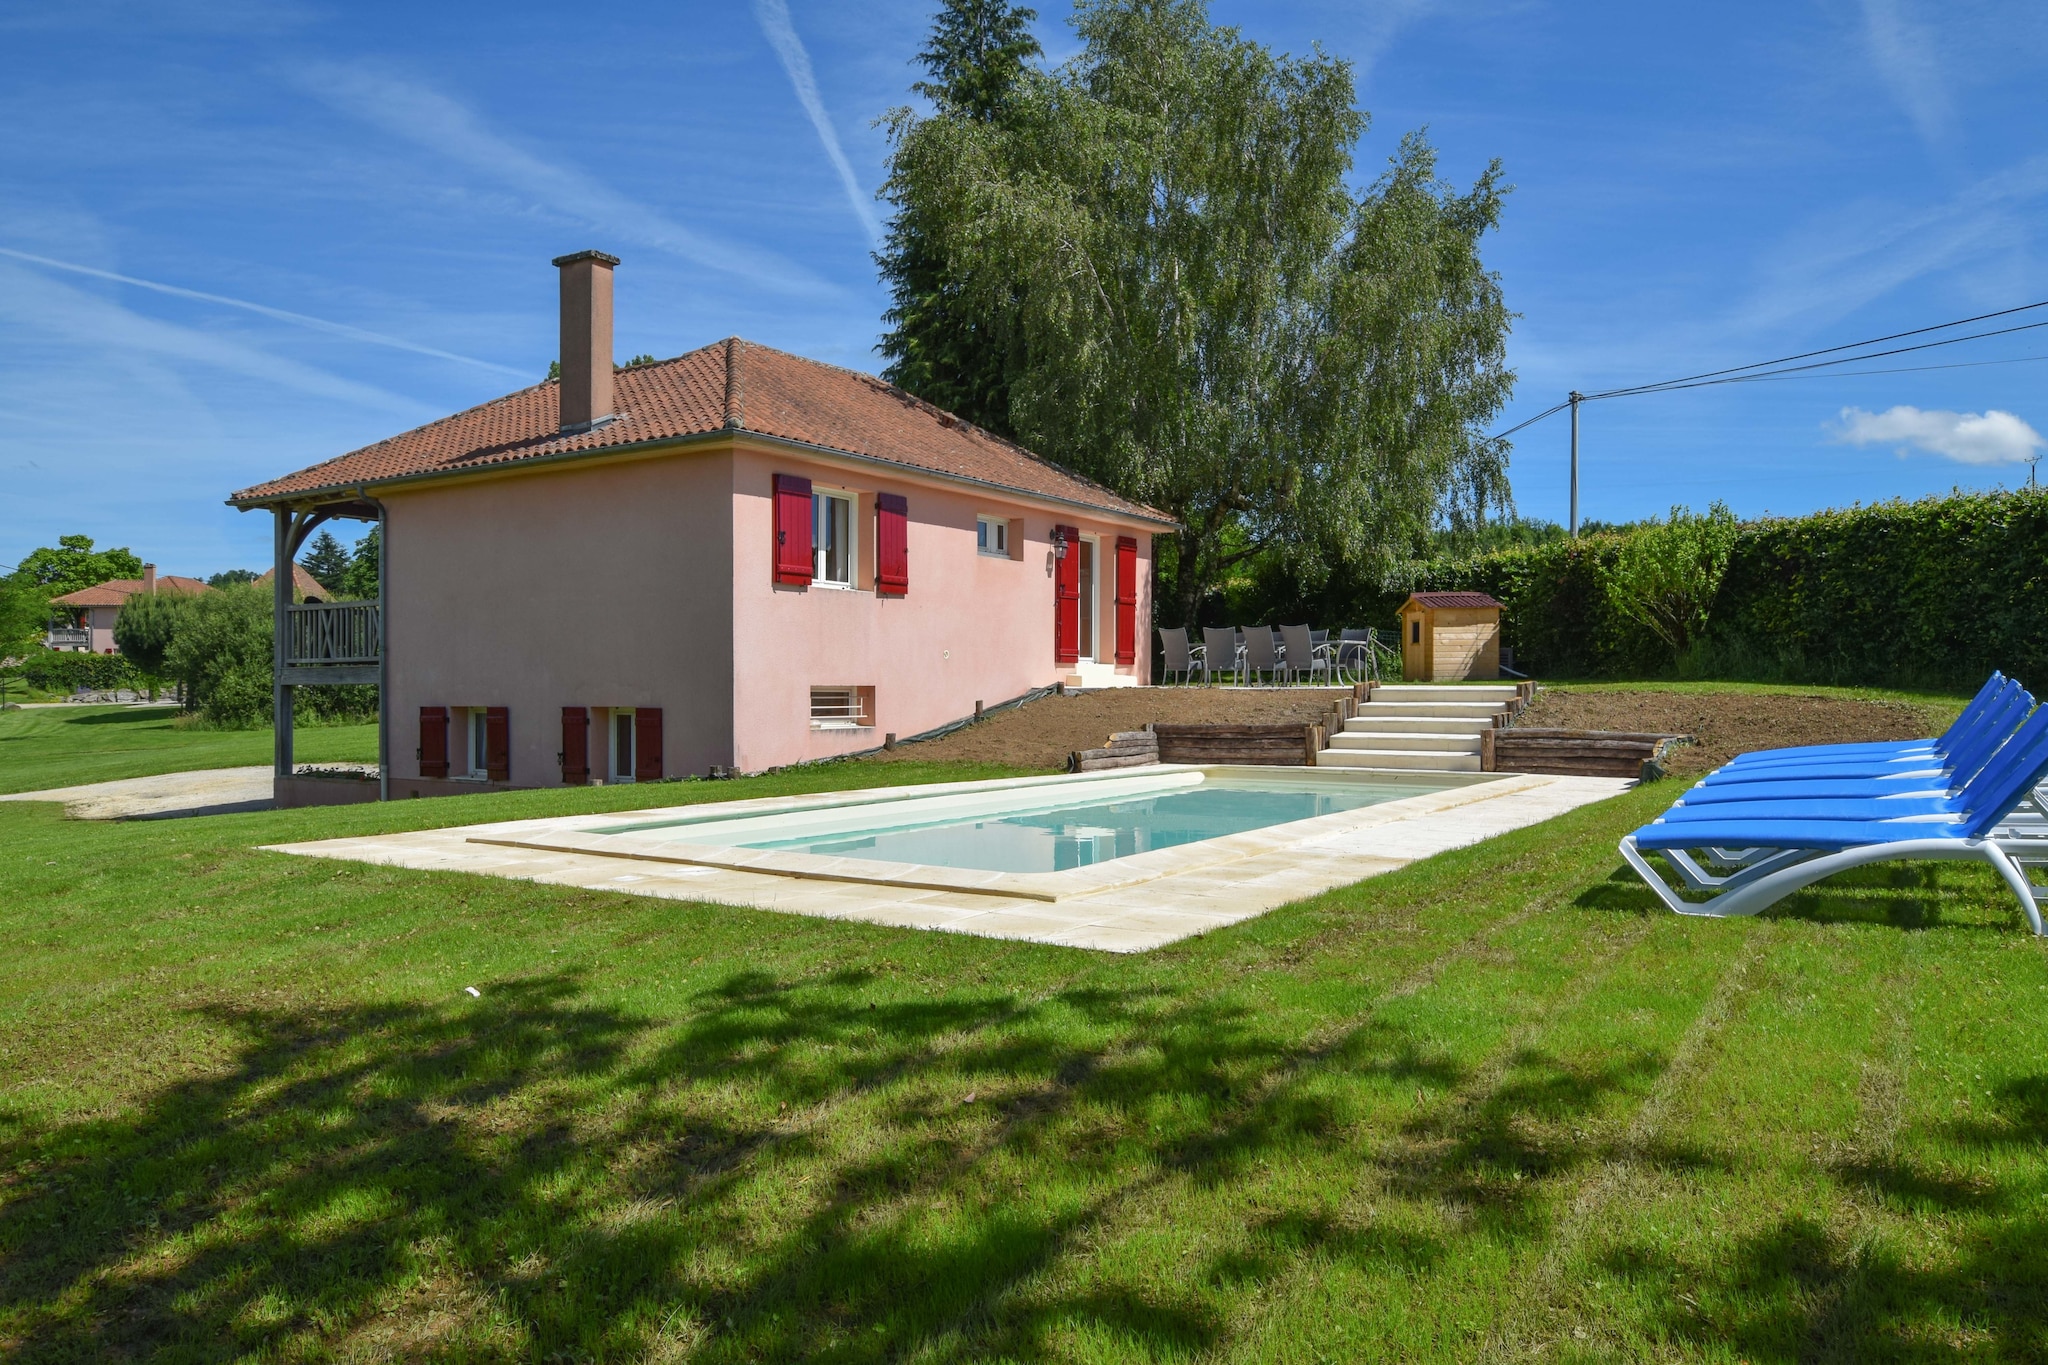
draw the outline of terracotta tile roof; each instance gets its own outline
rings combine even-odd
[[[52,605],[71,607],[120,606],[131,596],[143,590],[143,579],[115,579],[50,599]],[[158,592],[201,593],[210,590],[206,583],[196,579],[162,574],[155,579]]]
[[[1443,591],[1439,592],[1417,592],[1412,594],[1409,600],[1426,608],[1445,609],[1504,608],[1503,604],[1485,593],[1469,591]]]
[[[335,595],[310,574],[302,565],[295,562],[293,568],[295,600],[303,600],[310,597],[323,601],[333,600]],[[274,578],[274,570],[265,570],[255,581],[258,586],[268,586]]]
[[[615,419],[585,433],[565,434],[559,431],[559,383],[548,381],[278,479],[236,492],[229,502],[255,506],[300,495],[421,477],[483,470],[531,460],[726,431],[780,438],[951,477],[1164,523],[1171,519],[973,426],[873,377],[732,338],[672,359],[616,372]]]

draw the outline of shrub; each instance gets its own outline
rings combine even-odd
[[[250,584],[235,584],[192,598],[189,614],[180,621],[165,660],[167,671],[187,687],[187,702],[211,724],[226,727],[244,727],[268,724],[271,718],[272,656],[272,595]]]
[[[1719,501],[1704,516],[1674,506],[1669,522],[1650,522],[1620,539],[1604,572],[1606,598],[1616,610],[1644,625],[1668,647],[1674,664],[1705,637],[1711,611],[1724,576],[1739,529],[1733,513]]]
[[[27,654],[19,664],[8,670],[9,674],[38,689],[51,692],[106,691],[145,685],[131,662],[121,655],[100,655],[70,651],[54,651],[39,647]]]
[[[167,653],[181,625],[190,617],[196,597],[180,593],[134,593],[122,606],[114,627],[114,640],[123,655],[144,675],[165,676]]]

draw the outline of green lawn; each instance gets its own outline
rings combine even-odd
[[[272,735],[269,729],[232,731],[187,729],[175,725],[173,707],[68,706],[0,711],[0,793],[14,793],[175,772],[267,764],[272,760]],[[377,761],[376,726],[299,727],[294,736],[295,757],[302,762]]]
[[[1963,865],[1878,870],[1794,900],[1775,918],[1724,923],[1671,917],[1619,872],[1613,841],[1675,794],[1669,783],[1137,958],[260,853],[255,843],[645,803],[851,786],[875,774],[838,765],[744,782],[477,797],[128,825],[66,822],[47,804],[0,808],[0,1356],[13,1360],[1433,1360],[2048,1359],[2048,961],[1990,877]],[[988,774],[891,767],[890,782]]]

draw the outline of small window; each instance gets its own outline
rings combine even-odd
[[[1410,643],[1415,644],[1421,643],[1421,623],[1420,618],[1412,618],[1411,623]]]
[[[616,783],[629,783],[634,780],[635,766],[635,710],[615,707],[612,711],[611,732],[612,737],[609,781]]]
[[[813,519],[814,583],[831,586],[851,587],[853,583],[853,499],[845,494],[814,492],[812,499]]]
[[[467,775],[476,779],[488,779],[488,713],[485,707],[473,707],[468,709],[468,764]]]
[[[873,688],[858,686],[815,686],[810,689],[810,724],[813,729],[850,729],[873,726]]]
[[[985,555],[1008,558],[1010,554],[1009,543],[1009,523],[1006,519],[982,516],[977,519],[978,552]]]

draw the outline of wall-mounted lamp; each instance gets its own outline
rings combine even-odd
[[[1054,555],[1057,560],[1064,560],[1068,554],[1068,541],[1063,528],[1055,527],[1052,532],[1052,542]]]

